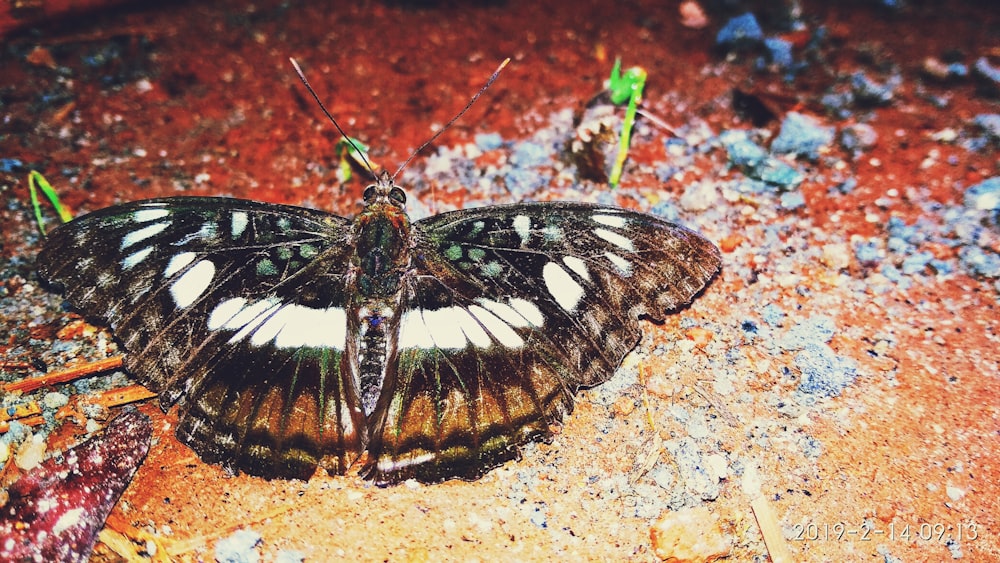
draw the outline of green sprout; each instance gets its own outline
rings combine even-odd
[[[352,160],[360,164],[364,165],[365,161],[364,154],[368,153],[368,147],[355,138],[344,138],[339,139],[335,146],[335,153],[339,161],[339,175],[343,183],[349,182],[352,176]]]
[[[63,223],[69,222],[73,218],[71,213],[61,205],[58,195],[42,174],[34,170],[30,170],[28,177],[28,184],[30,196],[35,215],[37,225],[40,232],[43,236],[46,235],[39,199],[36,191],[40,189],[52,205]]]
[[[617,58],[610,77],[608,89],[612,103],[618,105],[628,101],[628,105],[623,123],[619,144],[619,151],[609,178],[609,183],[613,189],[618,186],[628,151],[631,133],[647,76],[646,70],[640,67],[631,67],[621,74],[621,59]]]

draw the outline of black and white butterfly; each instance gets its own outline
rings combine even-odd
[[[104,209],[62,225],[51,234],[37,260],[42,277],[64,287],[68,300],[86,315],[107,321],[126,350],[125,366],[138,380],[159,394],[161,407],[181,405],[177,435],[206,461],[259,476],[308,479],[320,465],[333,474],[345,474],[366,452],[362,474],[383,486],[413,477],[429,483],[454,478],[472,479],[519,454],[520,445],[550,436],[550,427],[571,411],[576,390],[606,381],[640,340],[639,317],[657,318],[688,303],[720,269],[719,249],[699,234],[649,215],[607,206],[573,203],[532,203],[484,207],[444,213],[411,223],[403,209],[406,197],[386,172],[364,192],[365,208],[352,220],[311,209],[226,198],[171,198],[142,201]]]
[[[454,477],[473,479],[518,454],[519,445],[549,436],[549,428],[572,409],[574,391],[606,381],[640,339],[639,315],[657,318],[688,303],[721,268],[716,246],[696,233],[653,216],[612,207],[574,203],[530,203],[454,211],[411,223],[403,210],[405,196],[385,174],[365,191],[365,208],[353,221],[315,210],[226,198],[165,198],[114,206],[74,220],[53,231],[38,259],[41,276],[64,287],[69,301],[87,315],[107,320],[126,350],[126,368],[159,395],[163,409],[180,402],[179,436],[206,461],[265,477],[308,478],[319,464],[332,473],[344,473],[367,450],[365,476],[385,485],[413,477],[428,483]]]

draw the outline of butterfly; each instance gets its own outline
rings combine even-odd
[[[720,269],[719,250],[699,234],[650,215],[608,206],[564,202],[499,205],[443,213],[412,223],[404,211],[405,195],[385,173],[364,193],[365,207],[353,220],[311,209],[226,198],[181,197],[147,200],[106,208],[66,223],[52,232],[37,260],[42,277],[64,287],[68,301],[88,316],[106,320],[126,350],[125,367],[158,395],[162,408],[181,403],[177,435],[206,461],[259,476],[308,479],[319,465],[335,475],[345,473],[367,451],[363,475],[382,486],[413,478],[430,483],[450,478],[473,479],[517,455],[522,444],[550,436],[550,427],[572,410],[574,391],[606,381],[640,340],[639,316],[657,318],[688,303]]]
[[[361,475],[383,486],[413,478],[425,482],[476,478],[518,455],[524,443],[551,438],[552,427],[572,410],[575,391],[606,381],[640,340],[640,317],[658,318],[689,303],[719,271],[722,259],[716,246],[697,233],[654,216],[610,206],[564,202],[499,205],[453,211],[412,222],[404,210],[406,196],[386,171],[364,190],[364,208],[353,220],[313,209],[228,198],[182,197],[146,200],[103,209],[63,224],[51,233],[37,259],[40,276],[65,290],[67,300],[85,315],[106,321],[124,348],[126,369],[156,394],[163,410],[179,404],[177,436],[205,461],[266,478],[309,478],[319,467],[338,475],[361,463]]]

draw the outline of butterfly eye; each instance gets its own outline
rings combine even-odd
[[[406,201],[406,196],[403,190],[398,188],[393,188],[389,194],[389,199],[398,204],[402,207]]]
[[[369,185],[363,193],[363,199],[366,203],[370,203],[376,196],[377,189],[375,185]]]

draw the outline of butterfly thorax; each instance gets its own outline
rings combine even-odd
[[[364,298],[387,298],[397,294],[402,273],[408,269],[410,262],[410,221],[403,209],[405,194],[392,184],[391,178],[384,174],[377,183],[367,187],[364,196],[366,207],[355,219],[354,229],[356,242],[355,265],[358,269],[358,290]]]

